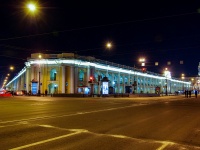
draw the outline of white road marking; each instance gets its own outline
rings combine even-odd
[[[176,143],[170,142],[166,142],[168,141],[164,142],[161,142],[163,145],[156,150],[161,150],[165,149],[168,145],[174,145]]]
[[[56,127],[49,125],[40,125],[38,126],[49,128],[56,128]]]
[[[83,132],[81,133],[86,132],[90,132],[88,130],[82,129],[70,129],[62,128],[54,126],[48,125],[40,125],[38,126],[49,128],[53,128],[62,130],[66,130],[72,132]]]
[[[108,135],[110,136],[118,138],[120,138],[124,139],[129,138],[129,137],[122,135]]]
[[[41,141],[33,143],[18,147],[10,149],[11,150],[21,150],[22,149],[31,147],[42,144],[53,141],[61,139],[75,135],[82,133],[83,132],[74,132],[76,133],[72,133],[60,136],[56,137]]]
[[[20,121],[22,122],[18,122],[18,124],[28,124],[28,122],[26,121]]]
[[[97,110],[85,112],[78,112],[73,114],[59,115],[61,116],[57,115],[48,116],[38,117],[26,119],[16,120],[4,121],[0,122],[0,124],[3,124],[17,122],[30,121],[41,120],[55,118],[68,117],[72,116],[81,115],[93,113],[103,112],[106,111],[110,111],[114,110],[127,108],[139,106],[143,105],[145,104],[138,104],[140,105],[136,104],[138,105],[134,105],[119,107],[109,108],[107,109]]]
[[[167,146],[171,145],[175,145],[182,146],[182,150],[184,147],[192,147],[198,149],[200,149],[200,147],[191,145],[181,144],[173,142],[167,141],[162,141],[150,139],[143,139],[135,138],[123,135],[106,134],[94,133],[89,131],[87,132],[95,135],[103,135],[105,136],[118,138],[125,139],[130,139],[134,141],[146,143],[145,142],[153,143],[157,143],[162,145],[155,150],[164,150]]]
[[[33,143],[18,147],[10,149],[11,150],[20,150],[22,149],[31,147],[43,144],[49,142],[61,139],[75,135],[83,133],[87,133],[99,136],[99,135],[103,136],[112,137],[123,139],[130,139],[137,142],[147,143],[157,143],[162,145],[155,150],[164,150],[167,146],[172,145],[182,146],[182,150],[185,147],[191,147],[191,146],[192,145],[186,145],[173,142],[167,141],[161,141],[150,139],[140,139],[127,136],[123,135],[108,134],[104,134],[91,132],[87,130],[83,129],[70,129],[62,128],[54,126],[48,125],[39,125],[39,126],[47,128],[53,128],[62,130],[66,130],[72,132],[74,132],[68,134],[56,137],[41,141]],[[194,148],[200,149],[200,147],[194,146],[192,146]]]
[[[15,124],[3,126],[0,126],[0,128],[4,128],[8,127],[21,125],[24,124],[28,124],[28,122],[26,121],[21,121],[23,122],[18,122]]]

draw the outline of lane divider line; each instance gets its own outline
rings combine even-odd
[[[20,150],[26,148],[32,147],[35,146],[49,142],[61,139],[75,135],[83,133],[86,133],[98,136],[100,135],[109,137],[113,137],[123,139],[129,139],[140,142],[143,142],[158,143],[162,145],[155,150],[163,150],[169,145],[180,145],[186,147],[191,145],[180,144],[178,143],[167,141],[162,141],[150,139],[140,139],[127,136],[123,135],[109,134],[104,134],[92,132],[89,131],[84,129],[70,129],[62,128],[50,125],[45,125],[45,124],[43,125],[37,125],[39,126],[47,128],[52,128],[56,129],[65,130],[72,132],[74,132],[69,134],[68,134],[45,140],[33,143],[18,147],[10,149],[11,150]],[[194,148],[200,148],[200,147],[196,146],[191,146]]]
[[[11,150],[20,150],[26,148],[32,147],[35,146],[49,142],[61,139],[75,135],[82,133],[82,130],[81,132],[77,132],[64,135],[56,137],[41,141],[33,143],[18,147],[10,149]]]
[[[160,147],[155,150],[163,150],[169,145],[174,145],[176,143],[170,142],[160,142],[162,143],[161,147]]]
[[[50,116],[38,117],[26,119],[17,120],[5,121],[0,122],[0,124],[3,124],[16,122],[31,121],[40,120],[54,118],[68,117],[73,116],[88,114],[92,113],[96,113],[100,112],[109,111],[120,109],[129,108],[133,107],[142,106],[146,104],[141,104],[139,105],[134,105],[119,107],[109,108],[107,109],[97,110],[85,112],[78,112],[73,114],[61,115],[60,116],[58,115],[59,116],[54,115]]]

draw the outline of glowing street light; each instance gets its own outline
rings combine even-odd
[[[171,72],[167,69],[169,68],[165,68],[164,73],[165,78],[166,76],[166,84],[165,82],[166,86],[165,84],[166,90],[166,95],[168,95],[167,90],[168,83],[167,79],[170,78],[171,78]]]
[[[38,58],[41,59],[42,57],[41,53],[40,55],[39,53]]]
[[[146,62],[145,58],[141,57],[143,58],[139,58],[139,62],[141,63],[141,66],[145,66],[145,60]]]
[[[27,4],[27,8],[32,12],[36,11],[36,5],[32,3],[28,3],[30,4]]]
[[[145,62],[145,58],[139,58],[139,62]]]
[[[112,46],[112,45],[109,41],[106,45],[106,46],[109,50]]]
[[[41,15],[40,9],[38,5],[40,5],[36,2],[32,2],[25,4],[25,11],[26,13],[24,14],[34,17],[37,15],[37,17],[40,13]]]
[[[14,66],[10,66],[10,70],[14,70]]]
[[[185,77],[185,74],[182,73],[181,76],[181,77],[184,81]]]
[[[40,85],[41,87],[40,83],[41,85],[40,80],[40,73],[41,75],[40,68],[40,62],[39,65],[39,85],[38,92],[38,96],[42,95],[41,94]],[[43,57],[42,56],[40,53],[38,56],[39,60]]]

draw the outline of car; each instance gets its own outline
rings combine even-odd
[[[27,95],[28,94],[26,90],[22,90],[23,94],[23,95]]]
[[[11,92],[9,91],[3,90],[5,89],[0,89],[0,97],[8,97],[12,96]]]
[[[20,90],[21,91],[15,91],[15,95],[20,96],[24,95],[24,92]]]

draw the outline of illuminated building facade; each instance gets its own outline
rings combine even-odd
[[[165,76],[150,72],[146,71],[142,73],[142,70],[110,62],[97,59],[93,57],[88,57],[76,55],[74,53],[48,54],[34,53],[28,58],[24,68],[19,72],[17,76],[12,79],[6,86],[7,89],[16,91],[17,90],[26,90],[27,92],[31,91],[34,95],[38,94],[38,90],[43,93],[47,90],[49,94],[59,93],[64,93],[68,94],[73,93],[91,94],[91,90],[93,94],[99,94],[103,93],[102,89],[102,81],[106,76],[108,80],[108,85],[106,85],[109,94],[120,93],[163,93],[167,92],[170,93],[188,88],[190,88],[190,82],[187,82],[176,79],[171,78],[171,76]],[[38,57],[40,54],[40,58]]]

